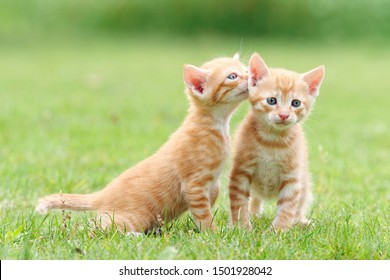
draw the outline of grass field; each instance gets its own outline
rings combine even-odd
[[[142,37],[131,40],[80,40],[0,46],[0,259],[390,259],[390,129],[389,104],[390,84],[388,78],[390,63],[389,46],[335,45],[298,44],[274,41],[236,40],[205,38],[194,41],[183,39],[162,40],[158,38],[146,40]],[[34,210],[38,197],[51,193],[65,192],[86,193],[100,189],[121,172],[154,152],[180,124],[186,113],[187,101],[183,92],[182,70],[184,63],[199,64],[217,56],[232,55],[239,50],[245,59],[254,51],[260,52],[271,67],[283,67],[302,72],[321,64],[326,64],[326,77],[314,111],[305,126],[310,148],[311,170],[313,175],[315,200],[311,209],[312,227],[305,229],[294,228],[290,232],[278,234],[267,231],[275,214],[274,201],[268,204],[264,217],[254,219],[254,232],[228,227],[229,219],[227,187],[229,163],[222,176],[221,193],[214,210],[219,232],[196,233],[188,213],[163,228],[161,235],[125,236],[115,230],[104,232],[94,230],[89,223],[94,214],[87,213],[51,212],[45,216],[37,215]],[[248,103],[243,103],[232,119],[231,128],[232,135],[248,109]]]

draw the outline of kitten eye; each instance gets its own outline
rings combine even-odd
[[[267,102],[269,105],[273,105],[277,104],[277,99],[273,97],[269,97],[268,99],[267,97]]]
[[[233,80],[237,78],[239,76],[235,73],[231,73],[227,78],[231,80]]]
[[[301,105],[301,101],[295,99],[295,100],[292,101],[291,105],[294,107],[299,107]]]

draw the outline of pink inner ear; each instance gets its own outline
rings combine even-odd
[[[321,69],[316,70],[310,73],[310,72],[306,75],[305,75],[304,79],[306,82],[308,86],[309,94],[315,94],[319,87],[323,78],[323,70]]]
[[[323,74],[319,73],[307,79],[306,81],[309,88],[309,93],[312,94],[316,92],[321,83],[322,79],[322,75]]]
[[[260,66],[257,62],[252,59],[250,62],[250,69],[251,79],[252,83],[251,86],[255,87],[258,80],[260,77]]]
[[[195,80],[193,84],[195,88],[198,92],[203,93],[203,89],[204,91],[202,84],[202,82],[198,80],[196,82]]]
[[[256,86],[257,82],[260,78],[261,77],[260,73],[259,68],[256,68],[251,65],[250,70],[251,75],[252,73],[251,79],[252,83],[252,87]]]
[[[269,70],[267,66],[260,56],[257,54],[255,54],[251,57],[250,62],[250,71],[252,83],[251,86],[256,86],[257,82],[263,79],[269,72]]]
[[[259,73],[255,73],[257,74],[252,75],[252,85],[253,87],[256,86],[256,85],[258,81],[262,80],[262,75]]]
[[[184,74],[184,78],[186,83],[188,87],[193,89],[199,93],[200,94],[202,94],[204,90],[204,84],[206,81],[207,72],[206,71],[191,65],[186,65],[185,67]]]
[[[308,83],[309,91],[310,93],[314,93],[317,89],[320,81],[322,79],[316,79],[318,80],[314,80]]]

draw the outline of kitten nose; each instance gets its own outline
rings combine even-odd
[[[284,121],[290,116],[287,114],[279,114],[280,119],[283,121]]]

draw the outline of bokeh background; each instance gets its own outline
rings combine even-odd
[[[0,0],[0,259],[35,259],[100,259],[219,258],[228,259],[389,259],[390,141],[389,123],[390,16],[390,0],[153,0]],[[171,237],[125,241],[116,235],[106,238],[90,239],[83,213],[70,219],[58,212],[46,217],[39,216],[33,210],[39,197],[51,193],[65,192],[86,193],[99,190],[118,174],[156,151],[182,122],[187,110],[182,71],[185,63],[197,65],[218,56],[230,56],[239,51],[245,64],[254,51],[259,52],[270,67],[283,67],[303,73],[323,63],[326,67],[326,76],[313,112],[304,126],[309,145],[315,199],[310,215],[316,225],[312,231],[300,231],[281,236],[265,234],[275,212],[274,203],[266,209],[265,219],[253,220],[256,230],[253,234],[225,231],[225,239],[218,235],[187,235],[192,225],[184,223],[172,228]],[[221,194],[216,206],[216,223],[223,229],[227,228],[229,217],[227,189],[229,162],[222,175]],[[232,136],[250,107],[245,101],[231,119]]]
[[[277,38],[338,40],[343,39],[363,39],[388,37],[390,33],[390,2],[385,0],[358,0],[354,1],[342,0],[245,0],[239,1],[231,0],[219,1],[197,0],[157,0],[153,1],[131,0],[108,0],[94,1],[60,0],[56,1],[44,0],[2,0],[0,13],[1,23],[0,31],[2,38],[16,39],[21,36],[50,34],[60,36],[72,35],[91,36],[126,36],[149,33],[168,34],[179,36],[190,36],[206,34],[236,35],[242,37],[248,36]]]

